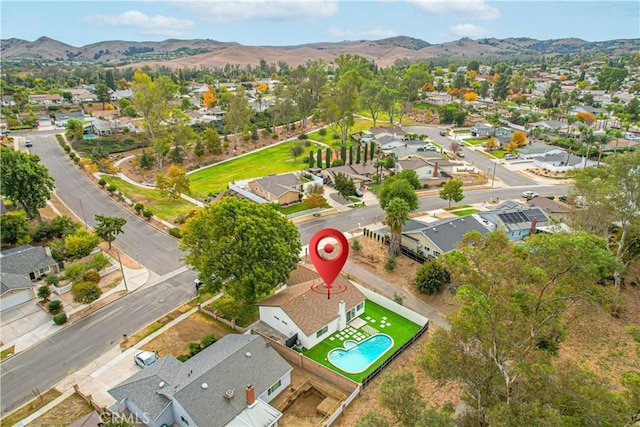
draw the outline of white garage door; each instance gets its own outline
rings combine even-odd
[[[14,307],[25,302],[27,302],[31,299],[29,290],[25,290],[10,294],[6,294],[0,298],[0,312]]]

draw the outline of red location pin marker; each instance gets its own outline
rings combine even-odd
[[[348,241],[340,231],[332,228],[327,228],[316,232],[311,239],[309,246],[311,259],[316,269],[325,283],[328,293],[328,298],[330,298],[330,291],[333,283],[347,260],[349,248]],[[323,258],[320,253],[318,247],[321,240],[327,238],[333,238],[337,240],[339,245],[339,251],[333,258],[327,259]],[[326,244],[323,248],[327,254],[333,253],[335,247],[331,244]]]

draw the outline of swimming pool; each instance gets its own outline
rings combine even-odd
[[[369,367],[393,346],[393,339],[389,336],[385,334],[376,334],[359,343],[349,340],[344,342],[345,349],[340,348],[331,350],[328,354],[328,358],[329,362],[341,370],[353,374],[363,372]]]

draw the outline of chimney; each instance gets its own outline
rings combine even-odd
[[[537,219],[534,217],[531,222],[530,236],[536,234],[536,229]]]
[[[52,255],[51,250],[49,246],[46,246],[44,247],[46,255],[50,256],[51,257]]]
[[[254,405],[256,400],[255,395],[255,391],[254,386],[251,384],[246,387],[246,397],[249,408],[250,407]]]
[[[433,173],[433,177],[438,177],[438,162],[435,162],[434,170]]]
[[[346,315],[346,304],[342,299],[339,303],[338,310],[338,314],[339,318],[338,323],[338,330],[342,330],[342,329],[346,328],[347,324]]]

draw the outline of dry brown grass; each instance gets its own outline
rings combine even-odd
[[[94,409],[81,397],[78,394],[74,393],[59,404],[29,424],[29,426],[38,427],[61,427],[68,426],[73,420],[77,420],[92,412]]]
[[[8,426],[12,426],[28,416],[32,414],[57,398],[62,394],[54,388],[51,389],[42,394],[38,398],[31,402],[24,405],[8,416],[0,419],[0,427]]]

